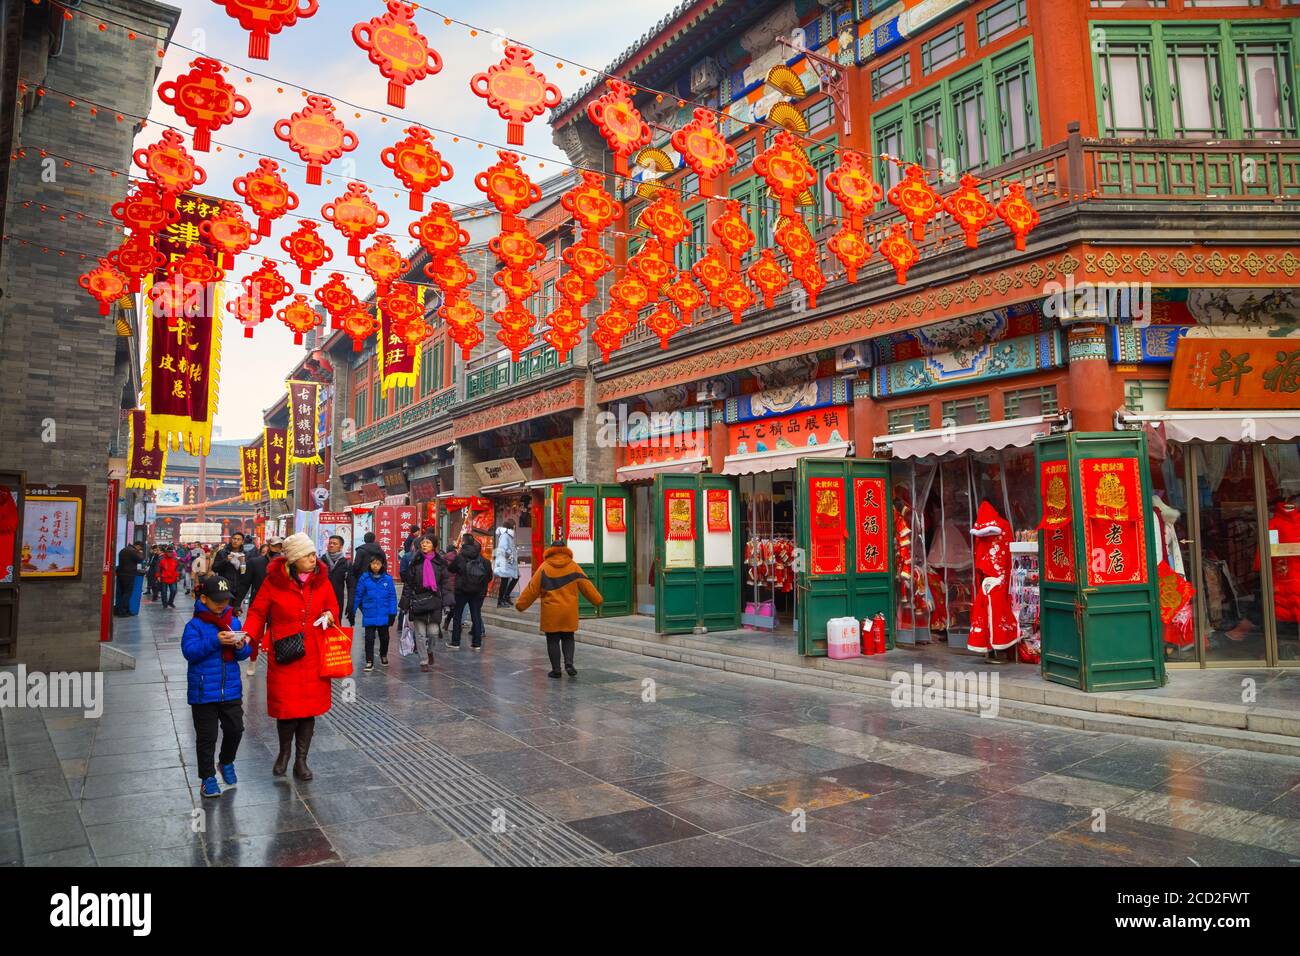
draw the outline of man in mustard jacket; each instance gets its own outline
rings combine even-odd
[[[578,627],[578,598],[579,592],[592,604],[598,606],[603,603],[603,598],[573,558],[572,552],[565,546],[557,544],[545,549],[543,562],[533,574],[515,606],[518,611],[524,611],[541,595],[542,600],[540,629],[546,636],[548,654],[552,668],[548,675],[552,678],[560,678],[561,648],[566,671],[571,678],[577,674],[573,664],[575,639],[574,635]]]

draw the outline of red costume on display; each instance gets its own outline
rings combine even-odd
[[[1277,621],[1300,622],[1300,559],[1292,557],[1273,557],[1272,562],[1272,571]],[[1285,544],[1300,542],[1300,510],[1293,501],[1278,502],[1268,524],[1268,531],[1277,533],[1278,543]]]
[[[1019,628],[1014,616],[1009,595],[1012,533],[1009,524],[986,499],[980,505],[972,532],[975,537],[974,554],[975,567],[982,577],[977,587],[971,614],[971,626],[968,639],[968,650],[984,653],[990,649],[1001,650],[1015,645],[1020,639]]]

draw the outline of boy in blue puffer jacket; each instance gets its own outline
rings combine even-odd
[[[193,617],[187,624],[182,636],[181,648],[188,665],[188,702],[191,706],[196,736],[197,766],[203,797],[218,797],[222,794],[216,778],[214,759],[219,727],[221,732],[220,771],[227,788],[237,785],[234,761],[243,732],[242,691],[239,663],[251,655],[252,647],[234,615],[231,603],[233,596],[228,580],[213,574],[199,586]]]
[[[372,671],[374,666],[373,657],[375,638],[379,638],[381,663],[386,666],[390,636],[389,632],[397,613],[397,599],[394,581],[386,571],[386,559],[379,554],[370,559],[367,572],[360,576],[356,584],[353,612],[350,617],[354,622],[356,612],[360,610],[365,631],[365,671]]]

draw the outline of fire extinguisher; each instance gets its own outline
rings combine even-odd
[[[872,618],[864,618],[862,622],[861,631],[862,636],[861,647],[861,653],[864,655],[872,655],[876,653],[874,631],[875,623]]]
[[[872,629],[873,647],[873,653],[885,653],[886,649],[886,623],[885,618],[882,612],[878,612],[873,621]]]

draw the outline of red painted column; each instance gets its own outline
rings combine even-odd
[[[1114,413],[1122,403],[1122,383],[1113,373],[1106,356],[1105,327],[1098,325],[1079,325],[1068,330],[1069,386],[1074,432],[1110,431],[1114,429]]]

